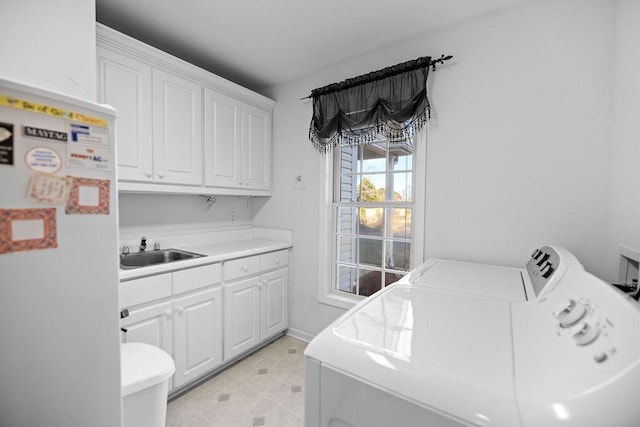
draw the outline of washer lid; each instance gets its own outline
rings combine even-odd
[[[413,279],[413,283],[417,284],[475,294],[508,299],[518,301],[526,301],[526,292],[521,269],[506,267],[436,259],[424,264],[419,274]]]
[[[166,380],[175,372],[175,367],[173,359],[164,351],[151,345],[143,343],[123,343],[121,346],[121,369],[122,395],[126,396]]]
[[[344,315],[315,338],[308,346],[305,355],[408,400],[477,425],[519,425],[513,389],[513,367],[509,300],[464,294],[421,286],[396,284],[369,298]]]

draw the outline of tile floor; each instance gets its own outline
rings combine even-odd
[[[182,396],[168,403],[166,426],[213,426],[238,427],[242,426],[303,427],[304,395],[304,378],[303,353],[307,343],[288,336],[284,336]]]

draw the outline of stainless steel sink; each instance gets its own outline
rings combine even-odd
[[[120,254],[120,267],[123,269],[131,269],[160,264],[170,263],[171,262],[196,258],[206,256],[204,255],[177,249],[163,249],[165,250],[160,250],[145,252],[141,252],[129,254]]]

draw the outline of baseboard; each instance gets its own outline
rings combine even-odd
[[[290,327],[287,331],[287,335],[300,340],[309,343],[314,337],[315,336],[304,331]]]

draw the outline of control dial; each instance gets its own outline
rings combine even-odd
[[[562,328],[567,328],[574,325],[584,317],[586,313],[586,309],[585,306],[571,299],[560,305],[554,314],[556,318],[559,322]]]
[[[599,330],[586,323],[582,322],[576,326],[576,333],[572,336],[575,340],[577,345],[583,346],[591,343],[597,338],[599,334]]]

